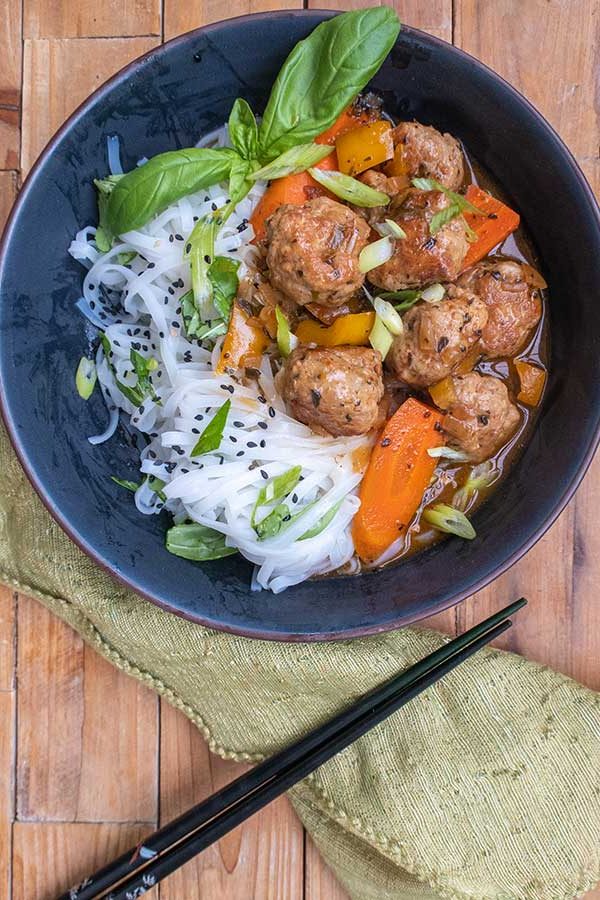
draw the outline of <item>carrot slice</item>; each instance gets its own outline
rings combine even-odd
[[[388,421],[372,452],[367,470],[361,483],[360,494],[361,505],[353,521],[353,536],[356,552],[364,562],[374,562],[399,538],[406,532],[418,508],[438,462],[427,453],[428,449],[442,445],[444,441],[440,428],[442,417],[440,413],[413,398],[408,398]]]
[[[254,242],[262,240],[265,235],[265,224],[270,215],[282,204],[294,204],[301,205],[313,196],[334,196],[315,181],[307,171],[272,181],[252,214],[250,221],[255,233]],[[341,113],[333,125],[314,140],[317,144],[334,144],[337,136],[354,128],[366,119],[364,113],[356,117],[349,108]],[[337,155],[335,151],[318,163],[316,167],[330,171],[338,168]]]
[[[519,226],[520,220],[519,214],[493,196],[474,185],[470,185],[466,192],[466,198],[486,215],[480,216],[467,212],[464,215],[468,225],[477,233],[477,240],[470,245],[463,264],[463,269],[470,267],[489,254],[494,247],[501,243]]]

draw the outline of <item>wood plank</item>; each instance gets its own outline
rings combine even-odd
[[[452,41],[452,0],[396,0],[385,4],[396,9],[403,24],[415,27],[448,41]],[[374,5],[366,0],[308,0],[308,8],[345,10],[356,9]]]
[[[2,51],[0,55],[0,169],[16,169],[19,164],[19,134],[21,99],[21,52],[22,14],[20,2],[5,2],[2,6]]]
[[[161,900],[205,900],[228,900],[235,897],[251,898],[255,900],[300,900],[303,895],[303,830],[287,800],[283,798],[269,806],[176,873],[161,886]],[[241,765],[211,755],[206,744],[195,727],[180,712],[161,702],[161,774],[160,807],[162,824],[226,784],[245,770]]]
[[[455,43],[485,62],[525,94],[554,125],[576,155],[583,157],[597,157],[600,125],[600,110],[594,99],[597,70],[596,45],[593,37],[597,27],[598,5],[594,0],[576,0],[549,3],[545,0],[498,0],[492,3],[482,3],[477,0],[455,0]]]
[[[331,870],[325,863],[307,832],[305,846],[305,900],[350,900],[349,896],[337,880]]]
[[[157,817],[158,700],[152,692],[116,669],[83,643],[76,634],[34,600],[21,597],[19,602],[18,717],[18,815],[20,819],[123,822],[154,821]]]
[[[0,585],[0,691],[9,691],[14,688],[15,678],[16,614],[15,593],[9,588]],[[0,192],[2,190],[0,177]]]
[[[22,142],[22,171],[26,173],[47,141],[73,110],[93,91],[119,69],[157,44],[158,39],[150,37],[135,38],[102,38],[94,40],[78,39],[26,40],[24,46],[23,117]]]
[[[289,9],[302,8],[301,0],[239,0],[231,0],[226,5],[217,0],[189,0],[185,4],[178,0],[164,0],[164,31],[165,39],[169,39],[179,34],[219,20],[251,13],[280,9]]]
[[[82,881],[85,877],[106,862],[142,840],[152,827],[147,824],[103,824],[27,823],[17,822],[14,827],[13,874],[13,889],[12,900],[51,900]]]
[[[14,772],[16,692],[1,692],[0,697],[0,897],[9,899],[11,895],[11,863],[12,841],[12,823],[14,816]]]
[[[92,0],[62,0],[58,3],[53,0],[24,0],[24,12],[23,30],[25,38],[118,37],[152,35],[161,35],[161,13],[160,0],[103,0],[99,2]]]

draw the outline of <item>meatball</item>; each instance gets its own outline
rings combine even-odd
[[[420,303],[409,310],[403,317],[404,332],[395,338],[386,359],[386,363],[400,380],[414,387],[426,387],[436,383],[449,375],[479,340],[488,317],[487,307],[483,301],[469,292],[451,287],[447,298],[437,303]]]
[[[394,254],[386,263],[369,271],[369,280],[375,285],[390,291],[429,284],[441,281],[452,281],[458,276],[468,249],[466,225],[463,215],[457,215],[441,227],[434,236],[430,232],[430,223],[433,216],[450,205],[451,201],[443,192],[411,189],[391,203],[384,215],[400,224],[407,237],[395,241]]]
[[[480,462],[494,455],[509,439],[515,432],[520,421],[519,411],[511,401],[505,384],[497,378],[490,376],[483,376],[474,372],[466,375],[452,377],[455,396],[442,423],[451,444],[466,452],[473,462]]]
[[[462,149],[458,141],[449,134],[440,132],[433,127],[424,125],[416,122],[402,122],[394,129],[392,134],[395,146],[402,145],[402,158],[408,177],[430,177],[435,179],[448,189],[456,191],[462,184],[464,177],[464,169]]]
[[[366,171],[360,176],[360,180],[370,187],[387,194],[392,198],[403,192],[406,192],[409,182],[405,176],[394,176],[388,177],[383,173],[372,169]],[[381,222],[387,215],[388,205],[373,207],[352,207],[357,213],[367,220],[371,225],[377,222]]]
[[[466,272],[459,280],[459,284],[475,292],[488,306],[488,320],[482,335],[482,349],[489,358],[512,356],[522,348],[533,328],[540,320],[542,308],[539,293],[530,283],[532,270],[513,260],[495,260],[491,259],[475,266]]]
[[[310,426],[335,436],[364,434],[378,424],[380,403],[384,393],[381,358],[379,352],[362,347],[309,348],[299,348],[293,351],[287,359],[282,374],[281,393],[293,417]]]
[[[302,305],[316,303],[334,308],[343,305],[363,285],[364,277],[358,266],[359,253],[368,242],[369,228],[366,222],[348,207],[326,197],[318,197],[301,205],[281,205],[267,221],[267,263],[272,284],[293,300]]]

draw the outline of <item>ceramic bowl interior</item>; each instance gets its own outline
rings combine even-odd
[[[251,566],[236,556],[201,566],[170,555],[163,548],[167,517],[142,517],[109,475],[136,476],[134,437],[122,428],[112,441],[94,449],[85,438],[104,429],[107,414],[98,391],[86,405],[75,394],[72,375],[88,339],[84,320],[73,308],[80,291],[81,269],[65,252],[75,230],[97,217],[92,179],[107,172],[106,135],[119,134],[125,168],[132,167],[140,157],[195,143],[202,134],[225,122],[235,97],[243,95],[258,112],[264,105],[275,75],[291,47],[329,13],[303,11],[262,14],[229,21],[184,35],[128,66],[85,102],[47,147],[27,181],[6,231],[0,262],[0,372],[3,412],[14,444],[35,487],[63,527],[93,558],[154,602],[203,623],[249,635],[292,640],[346,637],[388,629],[429,615],[460,600],[498,575],[540,537],[573,492],[596,446],[600,411],[600,233],[598,211],[590,191],[568,151],[540,115],[512,88],[471,57],[428,35],[406,28],[372,84],[393,116],[416,119],[454,133],[496,178],[518,208],[535,243],[550,288],[551,356],[549,384],[535,433],[508,477],[474,517],[478,538],[470,543],[453,537],[400,564],[372,574],[307,582],[277,596],[249,591]]]

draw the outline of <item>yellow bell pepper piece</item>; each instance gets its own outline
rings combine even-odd
[[[546,372],[542,369],[530,363],[517,359],[515,365],[520,381],[520,390],[517,396],[517,399],[529,406],[538,406],[546,380]]]
[[[394,152],[391,123],[384,120],[377,121],[364,125],[341,134],[336,138],[336,150],[340,172],[354,176],[391,158]]]
[[[390,177],[404,176],[408,176],[408,165],[404,157],[404,144],[398,144],[394,151],[393,157],[390,162],[388,162],[384,168],[385,174]]]
[[[234,303],[232,310],[227,333],[224,340],[216,371],[221,374],[227,369],[235,369],[247,365],[255,365],[270,342],[263,329],[249,322],[249,317],[241,308],[238,303]]]
[[[375,312],[366,312],[340,316],[329,327],[324,327],[315,321],[307,319],[300,322],[296,329],[296,336],[301,343],[308,344],[313,343],[322,347],[332,347],[344,345],[360,346],[369,344],[369,335],[375,320]]]
[[[452,377],[448,376],[436,384],[428,388],[430,396],[437,407],[442,410],[448,410],[456,399],[456,394]]]

